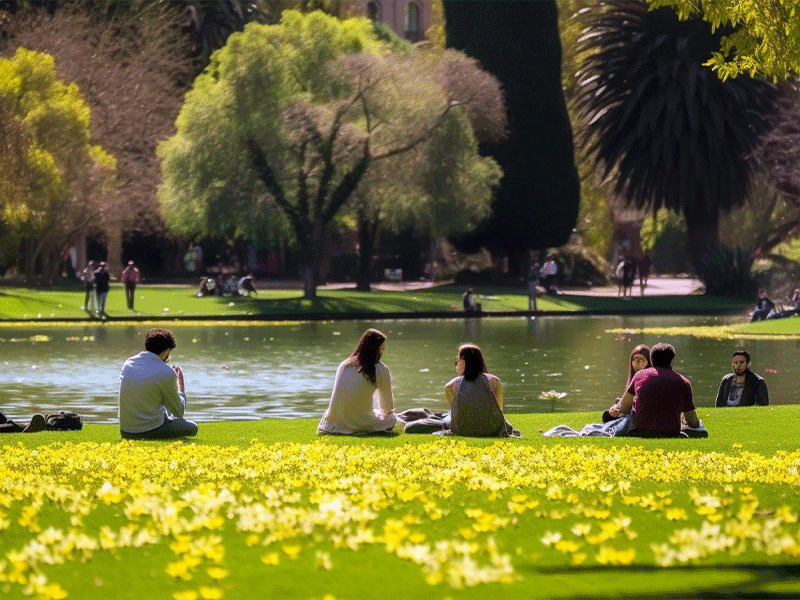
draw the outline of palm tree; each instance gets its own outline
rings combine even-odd
[[[644,0],[608,0],[586,11],[587,25],[579,45],[588,54],[578,75],[577,108],[584,124],[581,141],[597,167],[602,163],[605,178],[614,173],[616,194],[637,207],[656,210],[662,206],[685,215],[693,263],[702,278],[704,256],[718,247],[719,214],[742,204],[748,196],[754,164],[749,158],[764,133],[768,131],[776,97],[776,87],[762,80],[743,76],[722,81],[704,64],[718,47],[725,30],[712,31],[709,24],[699,19],[680,21],[669,7],[651,11]]]

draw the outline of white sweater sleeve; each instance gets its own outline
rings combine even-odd
[[[377,397],[379,407],[384,416],[394,412],[394,405],[390,373],[388,368],[380,362],[377,368],[376,379],[377,387],[375,393]]]

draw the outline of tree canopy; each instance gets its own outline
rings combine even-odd
[[[511,271],[518,276],[528,272],[525,251],[561,245],[567,242],[576,223],[580,199],[580,184],[575,164],[571,129],[561,83],[561,49],[558,26],[558,9],[554,1],[527,2],[484,0],[443,0],[448,47],[464,51],[500,80],[506,97],[509,136],[499,143],[482,145],[482,150],[497,160],[504,173],[493,207],[493,217],[470,239],[460,241],[471,250],[483,245],[495,253],[508,255]]]
[[[712,32],[708,23],[696,18],[681,22],[670,9],[649,10],[644,0],[613,0],[586,12],[587,28],[581,42],[584,48],[597,50],[586,57],[579,77],[578,107],[585,126],[584,138],[587,150],[603,168],[604,176],[612,175],[616,194],[639,208],[667,208],[685,215],[694,264],[703,277],[703,255],[717,248],[720,212],[742,205],[749,193],[754,164],[751,155],[768,129],[775,104],[775,87],[766,81],[745,76],[722,81],[701,64],[711,48],[717,47],[722,31]]]
[[[484,214],[499,173],[493,160],[478,158],[473,126],[479,135],[503,135],[502,102],[496,79],[478,76],[478,66],[459,55],[428,56],[417,52],[390,52],[388,46],[376,38],[368,19],[337,20],[318,11],[307,15],[287,10],[278,25],[248,24],[242,32],[231,35],[226,46],[213,55],[209,67],[197,79],[177,120],[177,134],[160,146],[164,177],[160,195],[169,225],[181,233],[220,231],[242,234],[259,221],[288,226],[302,254],[306,296],[314,296],[320,254],[329,223],[346,206],[363,181],[372,181],[376,189],[387,189],[386,178],[405,183],[405,174],[415,173],[401,195],[391,196],[399,203],[421,196],[438,199],[422,213],[443,224],[449,221],[471,223]],[[457,174],[467,183],[455,188],[474,192],[456,205],[423,177],[438,139],[440,144],[433,164],[438,168],[460,152],[473,152],[470,172]],[[378,170],[376,164],[397,159],[395,170]],[[375,199],[370,189],[362,188],[361,201]],[[453,161],[463,167],[464,158]],[[440,141],[460,144],[450,147]]]
[[[763,77],[774,81],[800,74],[800,12],[797,0],[648,0],[652,9],[669,6],[676,12],[680,19],[701,18],[710,24],[713,30],[724,29],[728,32],[720,38],[718,47],[711,52],[703,64],[712,68],[723,80],[743,74]]]
[[[66,85],[57,78],[52,56],[20,48],[11,59],[0,59],[0,104],[4,118],[3,133],[3,163],[12,167],[13,186],[0,186],[0,206],[5,227],[5,244],[18,242],[22,235],[33,236],[37,241],[35,247],[26,253],[26,272],[29,277],[34,274],[37,260],[41,258],[48,262],[51,253],[61,253],[66,245],[87,222],[98,217],[104,208],[104,197],[114,180],[115,160],[99,146],[92,143],[90,132],[90,111],[75,85]]]

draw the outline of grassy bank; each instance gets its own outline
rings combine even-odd
[[[202,424],[198,438],[187,442],[122,442],[114,426],[90,425],[80,432],[2,436],[0,473],[0,589],[10,597],[75,598],[331,598],[642,597],[800,594],[796,563],[800,550],[798,518],[800,408],[780,407],[699,410],[712,436],[704,440],[548,439],[537,433],[563,421],[576,427],[597,417],[593,414],[511,416],[525,438],[499,441],[403,435],[389,438],[315,437],[315,420],[277,420]],[[780,423],[766,437],[762,428]]]
[[[631,335],[665,335],[670,336],[683,335],[702,338],[740,340],[767,339],[785,340],[790,339],[800,339],[800,317],[788,317],[788,318],[768,320],[752,323],[746,321],[734,324],[714,326],[668,327],[623,328],[609,330],[609,333]]]
[[[195,297],[193,286],[138,286],[136,294],[135,311],[128,310],[125,304],[124,291],[120,285],[112,285],[105,310],[113,318],[146,317],[248,318],[263,316],[292,318],[313,314],[330,316],[372,313],[437,313],[461,314],[461,296],[464,288],[449,285],[411,291],[386,291],[358,292],[354,290],[320,290],[316,299],[304,299],[300,290],[262,290],[252,298]],[[634,312],[665,312],[698,313],[745,310],[741,302],[698,295],[620,298],[571,295],[538,298],[538,309],[545,312],[593,311],[619,313]],[[41,289],[37,288],[0,287],[0,319],[66,319],[89,318],[82,308],[85,293],[78,287]],[[475,288],[476,298],[486,313],[504,313],[528,310],[528,298],[523,288]]]

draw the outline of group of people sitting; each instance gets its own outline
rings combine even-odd
[[[354,350],[338,367],[329,404],[318,425],[317,434],[361,435],[393,433],[399,422],[407,433],[432,433],[479,437],[519,437],[519,433],[505,418],[503,386],[499,378],[489,372],[481,349],[472,343],[460,344],[454,362],[456,376],[443,387],[450,411],[435,413],[427,409],[413,409],[395,414],[390,370],[382,361],[388,338],[375,328],[364,332]],[[167,364],[176,345],[175,335],[169,329],[153,328],[146,334],[143,351],[125,360],[120,376],[119,401],[119,423],[121,436],[126,439],[169,439],[197,435],[199,425],[185,418],[186,400],[184,377],[180,367]],[[690,382],[674,370],[675,349],[669,344],[659,343],[650,348],[638,345],[630,355],[628,380],[625,392],[602,416],[612,434],[645,437],[672,437],[681,435],[682,430],[698,430],[702,425],[697,416]],[[748,368],[752,359],[746,350],[736,350],[732,358],[733,371],[721,380],[715,406],[769,405],[766,382]],[[27,427],[0,416],[0,432],[31,432],[44,430],[44,417],[36,414]]]
[[[338,366],[329,406],[319,422],[318,434],[362,435],[392,433],[398,423],[403,424],[405,433],[438,433],[477,437],[503,437],[519,435],[507,421],[503,412],[503,389],[500,379],[489,373],[481,349],[473,344],[461,344],[454,362],[457,375],[444,386],[444,394],[451,411],[438,413],[425,409],[411,409],[395,415],[390,373],[387,366],[381,361],[386,345],[386,335],[375,329],[368,329],[361,337],[353,353]]]
[[[767,292],[765,288],[758,289],[758,297],[752,315],[751,322],[759,321],[769,319],[777,319],[792,316],[800,315],[800,289],[795,289],[790,300],[793,308],[782,310],[778,310],[774,302],[767,297]]]
[[[222,296],[226,297],[239,296],[249,296],[252,294],[257,294],[252,275],[247,275],[237,279],[236,275],[231,275],[226,278],[221,273],[215,277],[201,277],[198,290],[196,294],[197,297],[214,296]]]

